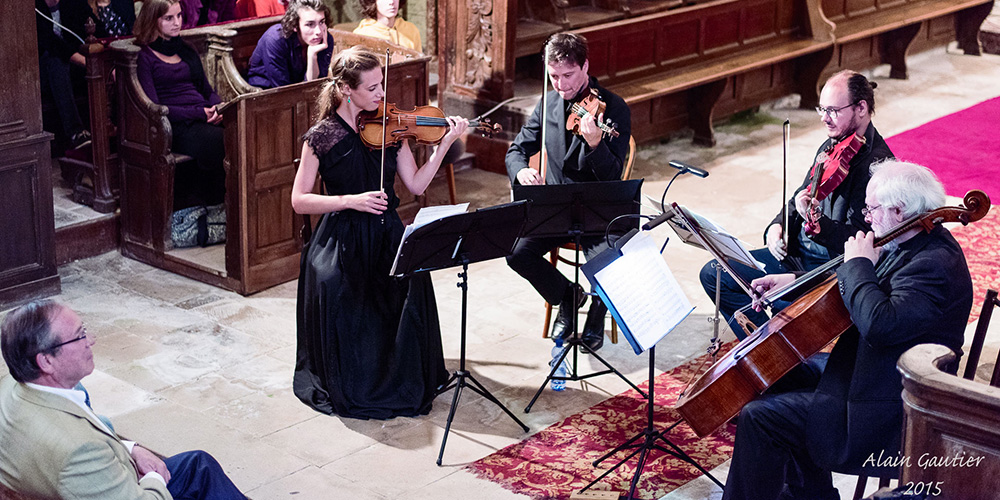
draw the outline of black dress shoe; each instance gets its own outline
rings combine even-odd
[[[577,312],[586,302],[587,296],[581,286],[571,284],[559,306],[558,312],[550,333],[551,339],[563,339],[572,334],[572,330],[571,326],[573,317]]]
[[[605,316],[607,312],[607,308],[600,299],[595,297],[592,302],[586,318],[581,338],[584,344],[591,352],[595,352],[603,346],[604,338],[604,334]]]

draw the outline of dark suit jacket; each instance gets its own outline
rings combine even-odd
[[[53,32],[53,23],[36,12],[36,26],[37,42],[40,54],[47,52],[66,61],[83,45],[81,41],[63,29],[60,37]],[[105,36],[100,29],[102,25],[91,10],[86,0],[59,0],[60,24],[85,40],[87,36],[84,26],[87,19],[92,17],[98,29],[94,36],[100,37]],[[35,8],[46,16],[53,18],[45,0],[35,0]]]
[[[973,298],[970,274],[961,247],[946,229],[937,227],[929,233],[921,233],[900,245],[897,259],[883,254],[878,272],[868,259],[847,260],[837,271],[839,289],[855,326],[841,336],[831,354],[821,378],[810,410],[807,431],[814,461],[827,468],[846,472],[859,469],[872,452],[877,457],[882,449],[886,456],[895,457],[900,447],[903,409],[901,376],[896,369],[896,362],[903,352],[920,343],[938,343],[960,352]]]
[[[546,138],[548,155],[547,184],[561,184],[579,182],[617,180],[621,178],[624,162],[628,153],[631,121],[629,108],[623,99],[598,85],[596,79],[591,76],[590,86],[598,90],[600,98],[607,104],[604,117],[616,124],[619,137],[604,136],[597,148],[591,149],[582,137],[574,134],[567,145],[565,102],[555,90],[548,93],[548,109],[545,115],[547,122]],[[542,100],[540,102],[507,151],[505,161],[511,182],[515,185],[517,172],[528,167],[528,158],[541,150]]]
[[[830,206],[829,214],[820,217],[820,232],[810,238],[815,242],[827,248],[831,257],[843,254],[844,242],[860,230],[871,231],[871,226],[865,222],[861,211],[865,204],[866,187],[871,176],[870,169],[871,164],[894,156],[886,143],[870,122],[865,132],[866,142],[851,160],[848,173],[842,182],[827,199]],[[789,255],[800,256],[798,236],[804,221],[795,208],[794,198],[797,193],[810,186],[810,174],[808,171],[802,184],[787,202],[786,209],[789,214]],[[782,223],[782,215],[780,211],[765,229],[765,243],[767,227]],[[827,139],[817,151],[816,156],[832,145],[833,139]]]

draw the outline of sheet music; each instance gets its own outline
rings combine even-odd
[[[658,247],[650,232],[641,232],[629,240],[622,248],[622,256],[595,274],[595,278],[622,322],[643,350],[650,348],[676,327],[694,309],[660,254]]]
[[[416,215],[413,222],[405,227],[404,232],[390,271],[390,275],[395,276],[398,263],[403,245],[409,235],[419,228],[434,221],[458,214],[466,213],[470,203],[461,203],[463,204],[430,206],[421,208]]]
[[[740,240],[710,219],[697,214],[683,206],[678,206],[679,210],[683,211],[685,216],[695,225],[705,239],[710,240],[724,257],[764,271],[764,264],[756,260],[749,251],[746,243]],[[681,240],[688,244],[704,249],[704,245],[679,214],[671,206],[670,211],[674,213],[667,221]]]

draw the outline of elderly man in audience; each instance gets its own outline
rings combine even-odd
[[[252,85],[263,88],[271,88],[326,77],[334,48],[334,42],[328,28],[331,13],[323,0],[293,0],[280,23],[270,27],[260,39],[250,59],[248,82]]]
[[[67,307],[49,299],[27,304],[9,313],[0,327],[0,348],[11,375],[0,380],[0,483],[13,490],[42,497],[105,500],[128,499],[169,499],[174,497],[188,499],[241,500],[246,499],[225,474],[216,460],[204,451],[185,452],[163,460],[136,443],[119,439],[107,418],[96,414],[92,408],[89,395],[79,382],[94,370],[92,347],[96,339],[87,332],[78,315]]]

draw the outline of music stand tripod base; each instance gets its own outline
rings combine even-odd
[[[402,242],[397,258],[398,269],[403,270],[396,275],[443,269],[461,265],[462,271],[457,275],[460,279],[457,285],[462,291],[460,366],[434,395],[436,397],[450,390],[455,390],[436,464],[440,465],[463,388],[468,388],[498,406],[526,432],[530,429],[484,387],[466,368],[467,313],[468,309],[468,267],[470,263],[502,257],[510,254],[524,226],[527,210],[527,202],[521,201],[447,217],[427,224],[413,231]]]
[[[603,236],[607,225],[618,216],[629,213],[638,213],[642,180],[591,182],[551,185],[513,185],[513,198],[533,200],[524,236],[545,237],[570,237],[575,243],[575,259],[574,286],[579,286],[581,241],[582,236]],[[527,414],[551,380],[578,381],[597,376],[614,373],[645,397],[645,393],[596,352],[586,351],[607,368],[584,376],[578,373],[578,354],[581,347],[586,348],[579,335],[578,316],[575,310],[570,325],[572,334],[567,338],[565,347],[546,378],[524,410]],[[573,355],[572,370],[568,376],[555,376],[555,372],[571,351]]]
[[[594,467],[599,467],[602,462],[619,452],[624,450],[633,449],[633,451],[581,490],[586,491],[630,460],[638,453],[639,457],[628,492],[624,499],[629,500],[634,499],[635,490],[650,453],[654,449],[663,452],[692,465],[718,485],[721,488],[725,488],[723,484],[689,455],[665,436],[683,421],[676,422],[663,431],[656,430],[654,420],[654,390],[655,376],[654,372],[655,346],[649,348],[649,375],[647,403],[647,425],[644,430],[627,441],[593,462]],[[669,449],[659,444],[661,440]]]
[[[462,266],[462,272],[457,275],[462,279],[457,285],[462,289],[462,311],[460,368],[453,373],[443,387],[436,392],[434,398],[452,389],[456,390],[453,395],[445,430],[436,464],[441,467],[444,452],[450,430],[462,391],[466,387],[488,400],[500,408],[516,423],[521,427],[524,432],[528,432],[529,428],[521,421],[468,371],[465,366],[466,357],[465,352],[466,345],[468,272],[468,259],[463,257]]]

